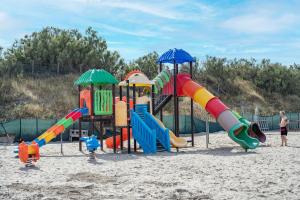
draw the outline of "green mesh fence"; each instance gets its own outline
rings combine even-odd
[[[16,119],[6,122],[2,122],[2,126],[0,126],[0,136],[6,136],[5,130],[10,135],[15,135],[15,142],[21,138],[27,141],[31,141],[37,137],[44,132],[59,120],[54,119],[50,120],[40,119]],[[180,115],[179,120],[180,124],[179,125],[180,131],[179,129],[180,134],[191,134],[191,122],[190,116],[186,115]],[[300,130],[300,113],[288,113],[287,116],[290,121],[289,126],[290,130]],[[279,114],[274,116],[265,116],[263,117],[267,122],[269,130],[279,130],[279,124],[280,118]],[[194,133],[204,133],[206,130],[206,123],[202,120],[194,117]],[[172,115],[168,115],[163,117],[163,121],[166,127],[174,131],[174,119]],[[63,140],[69,140],[69,129],[78,129],[78,122],[76,122],[66,129],[62,135]],[[221,126],[217,123],[209,122],[209,128],[210,132],[215,132],[223,130]],[[91,129],[92,131],[91,123],[87,122],[82,122],[82,129],[87,130],[92,134]],[[97,124],[93,134],[97,136],[99,135],[99,128]],[[244,117],[249,120],[253,122],[253,115],[245,115]],[[57,136],[53,141],[60,140],[60,136]]]

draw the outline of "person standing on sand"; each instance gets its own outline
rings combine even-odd
[[[287,117],[284,111],[280,111],[279,113],[281,118],[280,123],[281,139],[282,143],[281,146],[285,146],[283,145],[287,146],[287,132],[288,134],[287,126],[289,122]]]

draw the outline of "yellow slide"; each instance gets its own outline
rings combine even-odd
[[[170,130],[169,129],[170,141],[173,147],[177,147],[180,148],[185,147],[187,146],[187,142],[184,138],[180,137],[176,137],[176,135]],[[166,129],[166,128],[162,122],[154,116],[153,116],[162,128]]]

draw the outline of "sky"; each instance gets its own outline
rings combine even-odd
[[[118,51],[127,62],[156,50],[160,54],[172,48],[181,48],[203,61],[207,55],[230,58],[254,58],[258,60],[268,57],[273,62],[280,62],[287,65],[300,62],[300,1],[296,0],[285,1],[281,0],[220,0],[216,1],[206,0],[153,0],[149,1],[145,0],[54,0],[1,0],[0,9],[0,46],[6,48],[10,47],[13,41],[33,32],[38,31],[47,26],[51,26],[69,29],[77,29],[83,32],[91,25],[107,42],[109,49]]]

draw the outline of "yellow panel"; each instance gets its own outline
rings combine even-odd
[[[49,134],[44,138],[46,143],[50,142],[50,141],[56,137],[55,133],[53,132],[49,132]]]
[[[126,103],[124,101],[120,101],[116,103],[115,108],[116,113],[115,114],[115,122],[116,126],[127,126],[127,110]]]
[[[36,153],[35,150],[35,149],[32,145],[28,145],[28,154],[32,155]]]
[[[209,92],[209,91],[204,88],[202,88],[197,91],[196,92],[194,95],[193,100],[198,103],[204,108],[205,108],[207,103],[208,103],[208,101],[215,97],[214,95]]]

